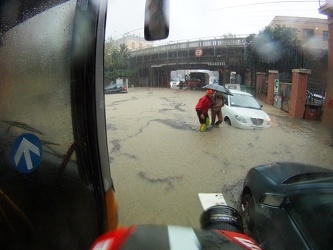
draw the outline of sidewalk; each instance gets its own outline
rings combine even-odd
[[[289,114],[286,112],[274,106],[267,104],[261,102],[261,103],[263,106],[263,110],[270,115],[284,117],[289,117]]]

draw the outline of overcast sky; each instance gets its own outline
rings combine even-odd
[[[256,34],[271,22],[275,16],[292,16],[322,18],[326,19],[326,16],[319,14],[319,0],[310,0],[302,1],[298,0],[292,1],[282,0],[278,1],[270,0],[235,0],[231,1],[223,0],[170,0],[170,34],[168,39],[163,42],[189,40],[201,38],[205,38],[220,37],[229,33],[234,35],[245,36],[252,33]],[[109,0],[107,21],[106,38],[110,37],[117,39],[128,33],[143,36],[143,31],[145,0]]]

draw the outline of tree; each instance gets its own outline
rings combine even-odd
[[[238,37],[234,34],[230,33],[226,34],[225,34],[221,37],[226,38],[234,38]]]
[[[274,69],[280,72],[290,72],[294,68],[300,68],[302,61],[302,44],[297,35],[297,29],[279,25],[272,27],[267,27],[258,34],[259,35],[252,34],[246,38],[246,50],[245,54],[246,60],[246,66],[256,71],[265,72],[270,69]]]
[[[129,65],[128,63],[130,54],[128,48],[125,44],[121,44],[118,46],[115,41],[111,38],[108,38],[106,42],[105,43],[105,48],[104,71],[104,77],[106,81],[110,81],[119,77],[129,77],[132,73],[133,72],[129,69]]]

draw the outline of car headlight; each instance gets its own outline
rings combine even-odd
[[[269,116],[267,120],[267,125],[271,125],[271,118]]]
[[[243,123],[247,123],[246,119],[242,116],[240,115],[235,115],[235,117],[239,122]]]

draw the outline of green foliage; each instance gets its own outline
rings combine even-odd
[[[133,71],[129,68],[129,52],[128,48],[125,44],[121,44],[118,46],[115,41],[111,38],[108,38],[105,43],[105,47],[104,70],[104,77],[106,81],[110,81],[115,79],[119,77],[120,78],[128,77],[132,75]]]
[[[236,35],[231,33],[227,33],[229,34],[225,34],[221,37],[226,38],[236,38]]]
[[[258,35],[252,34],[246,38],[246,44],[247,44],[245,52],[246,64],[247,67],[257,71],[265,72],[270,69],[274,69],[280,72],[290,72],[294,68],[300,68],[302,61],[302,45],[297,36],[297,29],[279,25],[278,25],[273,28],[271,27],[267,27],[261,31]]]

